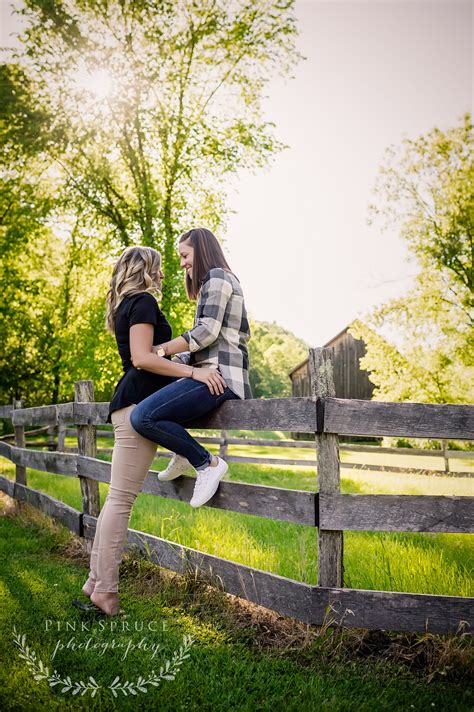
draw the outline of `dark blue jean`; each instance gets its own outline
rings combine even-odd
[[[130,420],[132,426],[139,434],[163,447],[188,459],[194,468],[206,467],[211,461],[212,455],[186,431],[182,424],[201,416],[213,410],[226,400],[239,398],[235,393],[226,387],[223,394],[215,395],[211,394],[207,385],[189,378],[180,378],[169,384],[139,403],[132,413]]]

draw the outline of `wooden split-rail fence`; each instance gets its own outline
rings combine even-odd
[[[406,447],[382,447],[378,445],[364,445],[340,443],[339,452],[368,454],[375,457],[373,462],[341,462],[342,469],[355,469],[370,472],[398,473],[409,474],[474,478],[474,468],[468,463],[469,470],[461,470],[452,468],[452,461],[466,460],[474,461],[474,451],[448,449],[446,440],[440,449],[429,449]],[[316,459],[299,457],[288,458],[251,455],[237,455],[229,453],[236,445],[241,449],[260,447],[267,448],[309,450],[316,456],[315,440],[314,436],[306,440],[292,440],[239,437],[231,437],[226,430],[222,430],[218,436],[204,436],[200,434],[194,435],[202,445],[219,445],[219,456],[228,462],[277,466],[317,467]],[[77,452],[77,447],[66,446],[66,437],[77,438],[77,429],[62,424],[58,426],[46,426],[25,432],[25,447],[30,448],[46,448],[51,451]],[[394,465],[387,462],[386,455],[397,456],[399,463],[406,459],[410,459],[411,465]],[[111,429],[95,431],[98,439],[113,439],[114,435]],[[15,443],[14,432],[0,436],[0,441]],[[171,458],[172,452],[159,449],[156,454],[156,458]],[[97,446],[97,453],[110,455],[114,448]],[[424,461],[430,460],[430,467],[422,464],[414,465],[412,460],[417,458]],[[432,460],[443,460],[438,467],[433,468]],[[376,462],[385,456],[384,464]],[[44,439],[30,440],[34,436]],[[4,412],[11,412],[10,406]]]
[[[414,495],[365,495],[341,494],[340,486],[339,435],[376,437],[389,436],[460,440],[474,440],[474,406],[376,402],[335,398],[332,379],[331,350],[313,348],[310,353],[312,398],[283,398],[227,401],[212,413],[189,424],[191,428],[216,429],[280,430],[315,434],[318,493],[223,481],[208,506],[305,525],[318,529],[318,585],[310,585],[195,550],[153,535],[129,529],[127,548],[137,548],[161,566],[180,573],[197,572],[209,582],[232,594],[310,624],[442,633],[473,630],[474,598],[344,588],[343,547],[344,531],[356,530],[373,531],[436,532],[472,533],[474,529],[473,497]],[[108,403],[94,403],[92,381],[75,383],[75,402],[22,409],[21,403],[0,407],[0,417],[11,418],[15,433],[15,445],[0,441],[0,454],[16,464],[16,479],[0,477],[0,489],[17,500],[29,502],[65,525],[91,545],[100,508],[98,482],[110,482],[111,463],[97,459],[96,427],[107,422]],[[83,511],[78,511],[62,502],[27,486],[26,467],[80,478]],[[78,453],[32,450],[25,447],[25,427],[30,426],[77,426]],[[141,492],[189,502],[195,480],[187,475],[170,482],[159,482],[154,473],[149,472]]]

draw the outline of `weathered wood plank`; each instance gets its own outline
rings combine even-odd
[[[341,587],[343,583],[343,531],[320,530],[318,537],[318,585],[326,587]],[[317,453],[317,473],[319,494],[340,493],[340,468],[338,436],[334,434],[328,434],[316,432],[315,436]],[[333,396],[335,392],[333,379],[332,362],[332,349],[309,349],[309,370],[311,389],[313,397],[318,399],[318,430],[322,429],[320,421],[324,419],[324,409],[321,413],[325,397]],[[320,498],[319,503],[319,517],[321,517],[322,502]]]
[[[360,471],[377,472],[385,472],[398,473],[415,474],[424,476],[447,477],[468,477],[466,478],[474,477],[474,471],[451,471],[447,472],[443,469],[436,470],[423,468],[390,466],[382,465],[368,465],[360,463],[353,463],[341,462],[341,469],[356,469]]]
[[[24,408],[20,410],[12,412],[12,419],[13,425],[39,425],[43,424],[52,425],[56,425],[60,423],[73,423],[73,403],[62,404]]]
[[[315,405],[313,400],[309,398],[275,398],[273,399],[255,399],[227,401],[209,415],[189,422],[185,427],[201,429],[211,429],[290,430],[297,432],[313,432],[316,428]],[[74,417],[74,423],[99,425],[106,423],[108,411],[108,403],[75,404]]]
[[[341,444],[340,445],[340,452],[347,451],[364,453],[387,454],[415,455],[432,456],[443,456],[442,450],[430,450],[419,448],[397,447],[384,447],[376,445]]]
[[[14,453],[19,449],[9,443],[0,440],[0,456],[4,457],[13,462]]]
[[[15,441],[16,448],[25,448],[25,429],[23,425],[15,425],[14,427]],[[24,465],[17,463],[15,470],[15,478],[16,482],[26,486],[27,480],[26,469]],[[13,400],[13,411],[17,410],[22,408],[22,401],[18,400]]]
[[[427,631],[435,633],[454,633],[463,620],[472,628],[474,621],[474,598],[348,589],[327,588],[312,586],[217,557],[139,531],[128,529],[127,550],[139,550],[158,565],[182,574],[198,572],[210,583],[234,595],[310,624],[319,625],[327,623],[349,627],[409,631]],[[89,538],[94,537],[96,522],[94,518],[83,515],[84,535]]]
[[[456,633],[460,625],[465,622],[467,630],[471,632],[474,626],[474,599],[462,597],[352,589],[328,589],[313,587],[313,623],[321,623],[324,618],[347,627],[404,631],[440,633]],[[326,616],[328,606],[330,610]]]
[[[82,525],[82,514],[73,508],[58,500],[48,495],[28,487],[15,483],[14,494],[14,498],[19,501],[27,502],[51,517],[65,525],[67,528],[78,536],[83,536]]]
[[[79,425],[93,425],[95,426],[107,423],[109,404],[108,402],[78,402],[74,404],[74,419],[72,422]]]
[[[376,531],[439,532],[474,533],[474,517],[473,498],[468,496],[390,495],[326,494],[320,493],[320,529],[334,529]]]
[[[317,526],[316,514],[317,510],[317,493],[256,485],[222,481],[218,491],[206,506],[268,518],[297,523],[312,526]],[[169,482],[160,482],[157,477],[157,472],[150,470],[142,487],[142,492],[180,501],[189,502],[193,493],[195,482],[194,477],[186,475]],[[77,461],[78,473],[101,482],[110,482],[111,464],[100,460],[78,456]]]
[[[273,439],[257,438],[238,438],[228,437],[226,442],[230,445],[251,446],[259,446],[280,448],[315,449],[315,441],[274,440]],[[197,440],[202,440],[198,436]]]
[[[324,432],[342,435],[391,436],[400,436],[441,439],[446,438],[474,440],[474,405],[447,405],[411,403],[389,403],[372,401],[326,398],[324,405]]]
[[[72,476],[75,476],[77,472],[76,456],[72,454],[43,451],[28,450],[16,447],[4,442],[0,442],[0,455],[7,458],[18,466],[27,467],[41,471]]]
[[[86,477],[94,480],[98,482],[102,482],[109,483],[111,474],[111,462],[104,461],[91,457],[83,456],[79,454],[77,456],[77,474],[82,477]]]
[[[259,457],[251,457],[227,455],[225,458],[227,462],[235,462],[260,464],[269,465],[280,465],[304,467],[316,467],[317,463],[317,460],[295,459]]]
[[[13,498],[14,496],[14,492],[15,482],[4,476],[0,475],[0,490],[9,496]]]
[[[85,476],[79,475],[82,498],[82,512],[98,518],[100,510],[100,499],[98,482]],[[79,425],[77,429],[78,447],[78,455],[95,458],[97,453],[96,446],[96,428],[92,425]],[[79,381],[74,383],[74,393],[75,397],[74,408],[82,404],[93,404],[94,398],[93,384],[92,381]]]
[[[382,465],[369,465],[361,463],[347,463],[343,462],[341,465],[342,468],[352,469],[356,469],[360,471],[377,472],[402,473],[409,474],[426,475],[438,477],[474,477],[474,471],[451,471],[447,472],[443,469],[427,469],[424,467],[410,467]]]
[[[243,429],[254,430],[291,430],[295,432],[313,432],[316,428],[316,412],[314,400],[307,398],[274,398],[270,399],[233,400],[224,402],[217,410],[202,418],[191,421],[186,426],[190,428]]]
[[[11,419],[12,412],[13,410],[13,406],[11,405],[1,405],[0,408],[0,419]]]
[[[449,459],[470,459],[474,460],[474,451],[465,450],[461,451],[457,450],[446,450],[446,454]],[[441,451],[436,451],[439,452]]]

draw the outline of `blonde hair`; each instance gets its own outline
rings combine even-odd
[[[125,297],[134,293],[147,292],[151,293],[156,292],[161,293],[161,285],[158,274],[161,266],[161,254],[153,248],[140,246],[130,246],[125,249],[115,264],[107,296],[106,323],[107,328],[111,333],[115,334],[115,317],[117,309]]]

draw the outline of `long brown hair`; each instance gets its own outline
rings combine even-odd
[[[183,233],[179,239],[179,244],[186,242],[193,247],[194,251],[193,263],[191,275],[186,274],[185,280],[185,284],[188,297],[192,300],[196,299],[203,281],[208,273],[213,268],[221,268],[232,273],[232,271],[226,260],[221,246],[214,234],[209,230],[205,228],[195,228]]]
[[[161,254],[153,248],[141,246],[130,246],[125,249],[115,264],[107,297],[106,326],[111,333],[115,333],[115,314],[120,304],[125,297],[138,292],[161,293],[161,280],[159,276],[159,272],[161,265]]]

